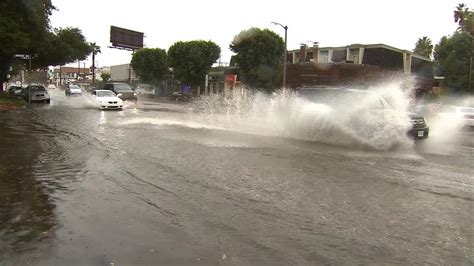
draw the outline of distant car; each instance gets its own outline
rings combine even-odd
[[[65,90],[65,94],[66,96],[77,95],[82,95],[82,90],[79,86],[75,85],[69,85]]]
[[[474,108],[472,107],[471,107],[449,106],[451,107],[445,107],[439,114],[443,116],[451,116],[462,119],[462,122],[464,126],[468,126],[472,128],[474,127]]]
[[[114,92],[120,99],[125,100],[137,101],[137,93],[135,93],[129,85],[125,83],[115,82],[109,82],[104,85],[103,90],[110,90]]]
[[[22,87],[20,86],[13,85],[8,88],[8,93],[15,96],[20,96],[22,92]]]
[[[55,84],[49,84],[47,88],[48,90],[55,89],[57,88]]]
[[[174,92],[169,95],[169,99],[170,101],[174,101],[178,102],[179,101],[184,102],[188,102],[190,98],[189,95],[185,94],[182,92],[176,91],[178,92]]]
[[[155,95],[155,90],[154,86],[146,84],[141,84],[137,86],[135,90],[136,93],[142,95]]]
[[[346,109],[348,103],[359,104],[364,101],[366,103],[360,107],[370,112],[377,113],[383,113],[390,109],[394,108],[385,98],[373,91],[365,90],[334,87],[309,87],[307,88],[302,88],[298,90],[298,94],[302,97],[314,102],[322,104],[327,107],[328,112],[337,112]],[[423,116],[417,113],[407,112],[409,118],[412,126],[407,133],[408,136],[414,139],[426,139],[429,135],[429,129]],[[357,115],[350,118],[353,119],[357,119]]]
[[[47,91],[45,87],[42,85],[31,84],[26,87],[23,91],[23,97],[26,101],[35,102],[39,102],[50,103],[50,96]]]
[[[113,91],[107,90],[95,90],[91,92],[93,93],[92,94],[95,98],[96,102],[100,109],[122,109],[123,107],[123,102]]]

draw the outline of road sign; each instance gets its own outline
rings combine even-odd
[[[26,60],[26,59],[30,59],[30,55],[24,54],[15,54],[14,57]]]

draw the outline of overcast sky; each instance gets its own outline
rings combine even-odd
[[[375,43],[382,43],[402,49],[412,50],[418,38],[428,36],[436,44],[442,36],[451,34],[456,28],[453,18],[453,11],[461,0],[339,0],[324,1],[318,0],[285,1],[271,0],[236,0],[232,1],[218,0],[166,0],[162,1],[146,0],[83,0],[79,1],[63,0],[51,0],[58,10],[54,12],[51,18],[51,27],[64,27],[71,26],[80,28],[88,41],[95,42],[102,47],[102,53],[98,55],[96,60],[100,67],[128,63],[131,58],[131,52],[109,48],[109,34],[111,25],[144,32],[146,47],[168,49],[174,42],[199,39],[215,41],[221,48],[221,62],[228,62],[232,53],[228,47],[234,36],[242,30],[252,27],[269,28],[284,37],[284,30],[280,27],[271,24],[272,20],[288,26],[288,49],[298,49],[300,43],[318,41],[321,46],[342,46],[354,43],[368,44]],[[472,8],[474,4],[466,3]]]

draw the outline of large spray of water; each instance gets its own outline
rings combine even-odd
[[[388,149],[398,144],[411,144],[406,134],[411,125],[407,111],[408,99],[396,83],[388,85],[369,88],[375,93],[360,93],[355,97],[343,97],[331,99],[332,104],[316,102],[290,91],[283,91],[270,95],[258,93],[244,93],[244,91],[236,91],[228,96],[214,95],[206,96],[195,102],[191,106],[189,114],[192,121],[199,121],[200,123],[250,134],[281,137],[322,142],[339,145],[361,145],[383,150]],[[381,95],[390,102],[391,107],[378,108]]]

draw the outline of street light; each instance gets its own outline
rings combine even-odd
[[[285,31],[285,46],[284,59],[283,76],[283,88],[287,87],[286,86],[286,73],[287,55],[287,34],[288,26],[285,25],[285,26],[280,23],[276,22],[270,22],[273,24],[281,26]]]

